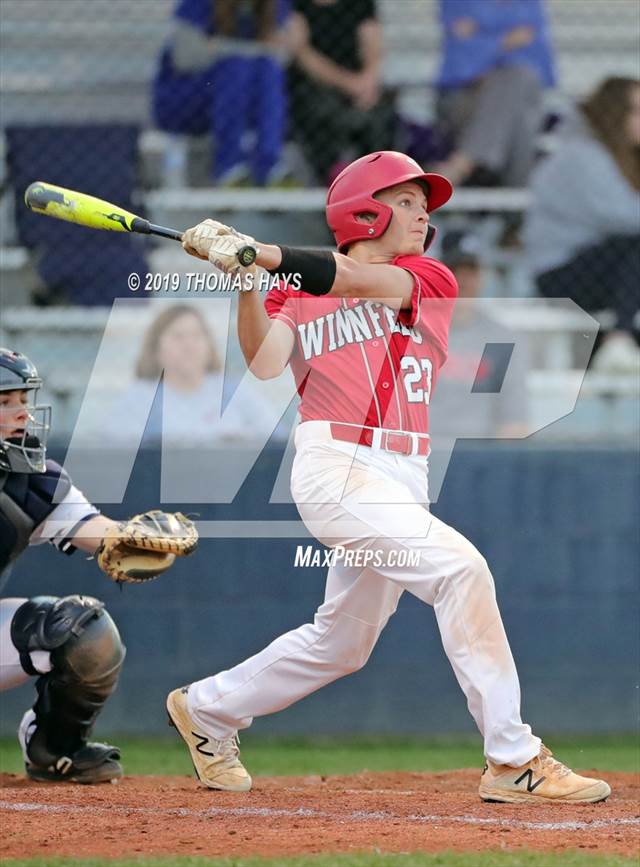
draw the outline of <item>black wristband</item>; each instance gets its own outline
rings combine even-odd
[[[301,291],[318,296],[326,295],[330,290],[335,280],[336,270],[336,261],[332,252],[323,250],[309,250],[280,246],[282,257],[281,263],[277,268],[267,269],[270,274],[280,276],[299,274],[301,283]]]

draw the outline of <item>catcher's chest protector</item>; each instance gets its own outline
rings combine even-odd
[[[54,499],[58,500],[70,490],[71,483],[65,473],[53,462],[48,462],[46,472],[41,474],[11,473],[0,471],[0,573],[26,549],[32,532],[53,512],[57,505]]]

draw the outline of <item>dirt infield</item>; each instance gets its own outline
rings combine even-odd
[[[447,773],[364,773],[346,777],[258,777],[250,794],[217,793],[201,788],[188,777],[126,777],[119,784],[90,787],[68,784],[53,786],[33,783],[15,775],[0,774],[0,812],[3,832],[0,853],[3,857],[66,856],[205,855],[209,856],[284,855],[378,849],[385,852],[530,848],[542,850],[576,849],[633,856],[640,848],[639,780],[632,774],[601,773],[611,783],[614,793],[607,803],[592,805],[543,805],[539,806],[483,804],[477,797],[478,771],[466,770]]]

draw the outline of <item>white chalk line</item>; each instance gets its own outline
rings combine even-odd
[[[252,807],[213,807],[202,810],[183,808],[156,808],[113,806],[106,807],[90,806],[56,805],[0,801],[0,810],[54,814],[117,814],[124,815],[136,814],[198,818],[231,817],[247,818],[252,817],[281,818],[311,818],[330,819],[340,823],[393,820],[421,824],[443,824],[452,823],[552,831],[574,831],[593,830],[616,827],[640,827],[640,818],[622,818],[596,819],[589,821],[534,822],[510,818],[478,817],[470,815],[438,815],[416,814],[402,816],[386,811],[369,811],[361,810],[342,813],[334,813],[301,807],[296,809],[283,809]]]

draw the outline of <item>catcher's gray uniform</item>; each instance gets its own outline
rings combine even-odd
[[[115,687],[126,652],[115,625],[99,600],[81,596],[0,599],[0,689],[7,689],[34,677],[38,696],[33,708],[25,713],[18,732],[29,778],[40,780],[68,780],[90,783],[116,779],[122,775],[118,749],[107,744],[89,743],[89,736],[100,710]],[[74,553],[73,539],[81,525],[99,514],[56,462],[44,460],[51,408],[35,406],[35,396],[42,383],[33,364],[24,355],[0,347],[0,587],[14,561],[31,544],[49,542],[66,554]]]
[[[47,460],[44,474],[0,473],[0,525],[2,529],[0,547],[0,590],[8,581],[12,564],[28,545],[37,545],[48,542],[64,554],[71,554],[76,550],[70,538],[80,524],[100,513],[73,484],[62,468],[55,461]],[[28,600],[24,598],[0,599],[0,691],[24,683],[31,676],[21,666],[19,653],[11,640],[10,625],[15,611]],[[31,652],[32,661],[38,673],[45,673],[51,669],[48,651],[36,650]],[[59,503],[52,502],[58,486],[67,492]]]
[[[40,780],[70,780],[90,783],[116,779],[122,775],[118,749],[107,744],[87,743],[97,715],[116,685],[125,653],[117,628],[101,602],[91,597],[63,597],[39,596],[31,598],[5,598],[0,600],[0,690],[10,689],[35,676],[38,698],[33,708],[26,711],[20,725],[18,735],[29,777]],[[43,474],[1,473],[0,520],[3,541],[0,550],[6,580],[12,563],[27,545],[49,542],[61,552],[70,554],[76,551],[71,540],[79,525],[99,514],[55,462],[48,460]],[[52,502],[58,485],[67,492],[59,503]]]

